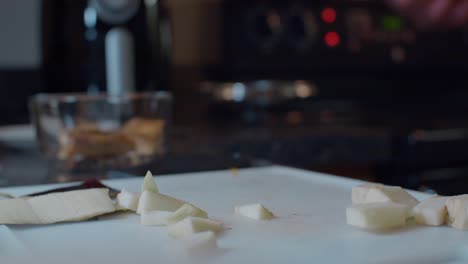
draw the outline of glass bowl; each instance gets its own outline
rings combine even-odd
[[[144,165],[165,154],[168,147],[168,136],[171,114],[172,96],[167,92],[149,92],[121,95],[97,94],[37,94],[30,99],[30,109],[40,151],[46,155],[56,176],[63,178],[81,179],[88,177],[95,177],[109,170],[123,170]]]

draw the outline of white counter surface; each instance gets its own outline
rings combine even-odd
[[[208,211],[211,218],[220,220],[229,228],[218,236],[219,250],[200,259],[193,259],[173,253],[171,247],[176,241],[168,236],[166,227],[149,227],[140,225],[138,215],[120,215],[79,223],[67,223],[43,226],[0,226],[0,263],[175,263],[218,263],[222,264],[257,263],[453,263],[468,263],[460,259],[459,253],[468,242],[468,233],[447,227],[409,227],[403,230],[384,233],[370,233],[345,225],[345,209],[351,202],[350,195],[352,186],[361,182],[334,176],[277,166],[240,170],[236,176],[230,171],[223,171],[156,177],[160,192],[189,201]],[[274,212],[277,218],[270,221],[254,221],[233,214],[233,205],[260,202]],[[143,178],[105,181],[112,187],[138,191]],[[0,189],[0,191],[16,195],[47,189],[50,185]],[[425,194],[414,192],[415,196],[421,200]]]

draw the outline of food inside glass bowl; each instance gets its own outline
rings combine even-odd
[[[165,124],[164,120],[156,119],[132,118],[123,125],[122,129],[122,133],[130,139],[135,145],[135,149],[138,154],[145,155],[152,155],[162,149],[161,148],[163,139],[163,135]]]
[[[56,155],[58,159],[66,162],[67,167],[78,167],[85,164],[89,165],[93,161],[97,161],[96,166],[109,164],[116,165],[115,162],[124,163],[137,164],[143,159],[163,152],[164,132],[165,124],[164,120],[136,117],[130,119],[119,128],[111,131],[107,131],[100,128],[97,124],[88,122],[80,123],[72,128],[61,131],[58,135],[59,150]],[[119,164],[124,166],[127,164]]]

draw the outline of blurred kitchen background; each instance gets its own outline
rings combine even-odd
[[[29,184],[48,181],[49,177],[44,159],[37,149],[29,122],[28,99],[32,94],[75,92],[91,93],[104,92],[108,84],[106,60],[106,33],[115,28],[126,28],[134,44],[126,46],[134,55],[134,65],[126,65],[134,70],[134,86],[137,91],[165,90],[173,93],[173,116],[168,155],[143,168],[131,168],[130,172],[141,173],[148,167],[156,174],[280,164],[447,194],[468,192],[468,27],[418,30],[408,19],[381,1],[216,0],[16,0],[0,1],[0,124],[5,126],[0,133],[0,185]]]

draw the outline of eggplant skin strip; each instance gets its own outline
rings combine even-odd
[[[64,192],[54,193],[32,197],[17,198],[13,199],[0,200],[0,224],[49,224],[63,222],[80,221],[90,219],[97,216],[110,213],[115,211],[115,207],[109,196],[109,190],[104,188],[90,189]]]
[[[37,196],[53,193],[60,192],[64,192],[77,190],[81,190],[97,188],[105,188],[109,189],[109,194],[112,199],[114,199],[119,192],[119,190],[114,189],[105,185],[100,181],[97,179],[90,179],[85,181],[80,184],[71,186],[58,188],[30,194],[24,196],[28,197]]]

